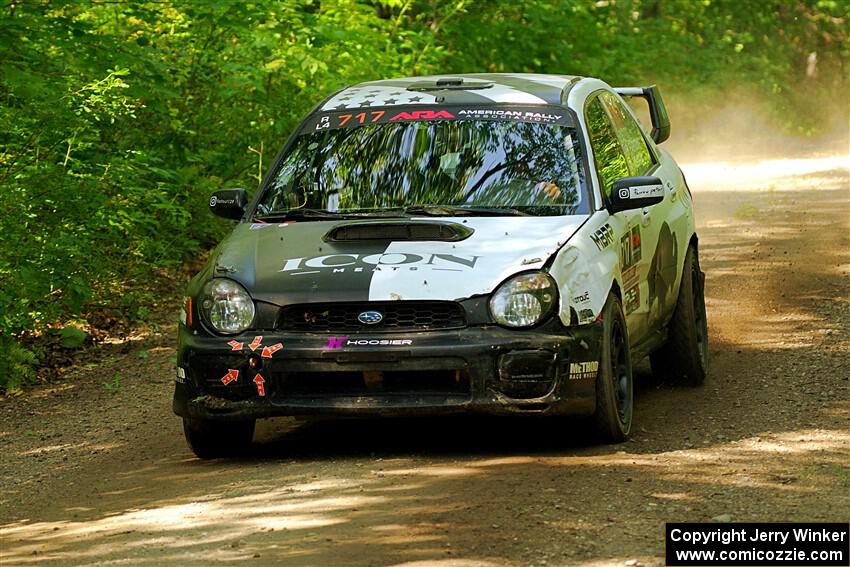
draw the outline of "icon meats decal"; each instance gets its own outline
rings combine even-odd
[[[312,274],[324,272],[337,273],[354,273],[371,271],[428,270],[454,271],[458,272],[469,271],[475,268],[480,256],[466,256],[450,254],[428,253],[378,253],[369,255],[353,254],[339,254],[319,256],[308,258],[295,258],[286,260],[280,272],[285,272],[293,275]]]

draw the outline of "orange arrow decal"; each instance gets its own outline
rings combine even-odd
[[[252,351],[256,350],[261,344],[263,337],[261,336],[256,336],[250,344],[249,347]]]
[[[280,343],[275,344],[269,347],[263,347],[262,351],[261,356],[267,358],[272,358],[273,354],[279,350],[283,349],[283,345]]]
[[[261,374],[257,374],[253,380],[256,385],[258,394],[259,396],[263,397],[265,396],[264,383],[265,381]]]
[[[239,370],[229,369],[227,374],[221,378],[221,382],[225,385],[228,385],[229,383],[237,380],[239,375]]]

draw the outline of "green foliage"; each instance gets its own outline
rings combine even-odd
[[[82,330],[78,328],[70,326],[66,326],[57,332],[60,338],[60,343],[63,348],[74,349],[80,348],[84,345],[88,335]]]
[[[210,247],[229,226],[206,213],[207,195],[219,187],[256,187],[299,118],[323,98],[345,85],[369,79],[436,72],[491,71],[572,73],[598,75],[614,83],[658,83],[685,93],[721,94],[731,82],[752,85],[803,130],[816,125],[798,110],[847,92],[850,4],[845,0],[740,1],[734,0],[559,0],[533,2],[446,0],[285,0],[177,2],[86,2],[75,0],[22,0],[0,6],[0,185],[5,201],[0,213],[0,338],[14,370],[0,374],[0,389],[32,378],[20,369],[35,361],[11,338],[42,333],[51,324],[75,318],[84,322],[101,309],[115,310],[129,320],[144,320],[161,290],[150,285]],[[811,52],[817,54],[816,74],[806,77]]]
[[[706,102],[714,106],[735,91],[751,92],[772,108],[788,129],[800,133],[810,132],[830,118],[830,112],[846,113],[850,91],[850,3],[846,0],[628,0],[521,2],[496,0],[468,5],[462,18],[454,19],[445,29],[446,70],[459,72],[470,68],[498,72],[535,72],[598,76],[612,84],[661,84],[665,93],[687,98],[692,106]]]
[[[106,390],[115,391],[120,389],[122,377],[121,377],[120,373],[115,373],[110,381],[101,383]]]
[[[34,367],[38,360],[35,353],[25,348],[10,337],[0,334],[0,350],[2,354],[0,358],[0,383],[7,392],[18,390],[21,386],[34,383],[36,379]]]

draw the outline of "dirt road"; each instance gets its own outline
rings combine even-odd
[[[581,565],[663,564],[665,521],[850,521],[850,182],[847,156],[813,156],[796,161],[694,164],[684,167],[695,193],[708,297],[712,366],[706,385],[696,390],[656,385],[641,365],[634,439],[616,446],[589,446],[579,425],[476,419],[300,423],[284,419],[259,424],[255,453],[245,460],[208,462],[195,460],[183,442],[179,420],[170,412],[174,328],[169,327],[126,344],[102,347],[95,361],[72,370],[64,383],[0,402],[0,561],[4,565],[272,565]]]

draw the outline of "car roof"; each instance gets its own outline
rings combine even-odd
[[[342,110],[359,108],[429,104],[520,104],[565,105],[568,91],[583,77],[564,75],[493,73],[474,73],[412,77],[365,82],[348,87],[336,93],[322,105],[321,111]]]

